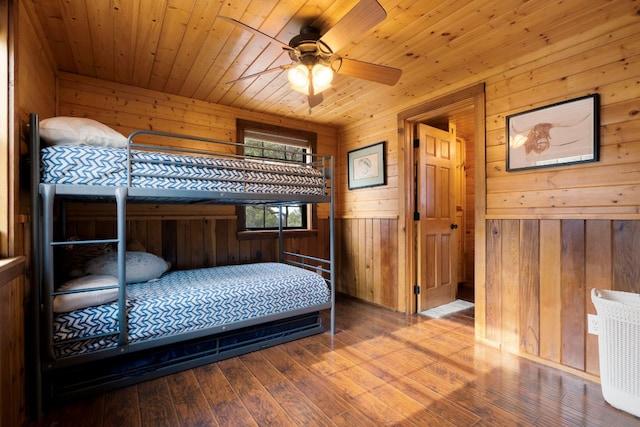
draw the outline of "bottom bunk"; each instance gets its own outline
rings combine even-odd
[[[331,302],[330,290],[325,281],[318,273],[283,263],[255,263],[188,270],[171,271],[155,279],[140,283],[126,284],[126,335],[128,344],[143,346],[154,340],[181,341],[186,334],[209,334],[240,326],[245,322],[269,320],[269,316],[282,316],[297,310],[304,310],[310,307],[321,307]],[[53,317],[53,354],[55,359],[65,358],[92,353],[99,350],[114,348],[123,344],[120,336],[119,303],[115,301],[109,303],[85,307],[67,312],[56,313]]]
[[[101,286],[101,280],[109,275],[109,268],[117,266],[117,259],[106,255],[108,269],[102,269],[105,257],[101,257],[99,273],[80,277],[82,282],[98,279],[97,288],[69,289],[67,285],[77,279],[65,283],[53,292],[50,307],[45,317],[50,318],[49,335],[45,338],[48,356],[42,360],[42,388],[45,401],[50,402],[124,386],[325,331],[318,312],[333,307],[333,292],[321,272],[283,263],[259,263],[170,271],[148,281],[125,283],[125,292],[116,284],[115,288]],[[136,270],[133,258],[154,258],[153,254],[126,252],[126,281]],[[149,265],[145,262],[143,270],[149,272]],[[81,298],[86,304],[77,304]]]

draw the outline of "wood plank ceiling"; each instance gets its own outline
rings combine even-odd
[[[357,4],[357,0],[29,0],[40,23],[59,70],[194,98],[219,104],[333,125],[342,126],[372,116],[378,111],[408,108],[434,92],[461,81],[481,82],[484,76],[497,73],[513,59],[567,38],[572,37],[614,15],[628,14],[633,10],[632,1],[626,0],[528,0],[379,0],[387,13],[387,18],[337,52],[344,57],[400,68],[404,72],[395,87],[341,75],[335,77],[332,87],[324,93],[324,101],[310,112],[304,95],[290,89],[284,70],[230,84],[233,79],[292,62],[282,48],[217,17],[221,15],[232,17],[287,44],[306,24],[316,26],[324,33]]]

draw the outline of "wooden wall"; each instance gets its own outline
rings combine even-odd
[[[244,237],[237,233],[236,217],[216,216],[208,213],[199,215],[195,212],[178,216],[168,215],[163,207],[157,207],[165,212],[161,215],[128,216],[127,227],[127,242],[139,242],[147,251],[162,257],[172,263],[172,269],[186,269],[253,262],[278,262],[279,242],[276,233],[265,233],[260,237]],[[105,205],[90,205],[78,204],[70,208],[66,238],[114,238],[116,234],[116,226],[113,216],[103,214],[92,217],[91,212],[105,208]],[[329,222],[327,218],[318,220],[315,232],[287,234],[284,240],[284,249],[290,252],[303,254],[325,259],[329,259]],[[86,261],[82,248],[78,248],[78,259]]]
[[[367,301],[401,311],[405,311],[406,288],[398,281],[404,274],[404,247],[398,243],[398,237],[401,232],[398,206],[404,199],[398,167],[398,159],[403,157],[398,153],[403,144],[398,140],[395,114],[389,114],[377,121],[365,123],[341,130],[339,148],[336,163],[339,174],[337,198],[338,202],[337,218],[340,250],[339,267],[340,277],[338,290]],[[386,140],[386,172],[387,184],[383,186],[348,190],[348,171],[347,158],[349,151],[376,143]]]
[[[44,41],[29,12],[30,2],[2,2],[0,10],[9,27],[2,26],[3,44],[9,46],[2,61],[12,67],[3,81],[13,83],[1,89],[11,106],[4,121],[7,125],[3,132],[2,153],[0,157],[0,169],[8,172],[0,181],[0,202],[5,210],[0,215],[0,257],[10,256],[16,258],[0,260],[0,345],[0,426],[18,426],[24,424],[27,407],[25,376],[29,374],[29,363],[25,358],[25,346],[27,355],[30,349],[26,331],[28,327],[29,275],[30,256],[28,224],[29,200],[28,183],[20,172],[28,169],[28,164],[22,162],[22,156],[28,153],[22,132],[28,120],[28,112],[37,110],[49,115],[55,111],[55,68],[51,57],[47,56]],[[6,35],[12,43],[7,44]]]
[[[476,336],[481,340],[540,361],[587,375],[598,373],[596,346],[597,337],[587,334],[587,313],[593,313],[590,297],[591,287],[599,287],[638,292],[640,253],[637,242],[640,218],[640,29],[637,17],[631,14],[615,20],[607,20],[585,32],[519,58],[504,58],[504,65],[461,80],[458,85],[433,92],[434,100],[481,82],[485,84],[485,135],[480,135],[477,170],[475,188],[482,191],[475,194],[476,212]],[[600,160],[595,163],[512,172],[506,172],[505,116],[580,96],[599,92],[601,101]],[[392,157],[402,155],[404,134],[392,135],[399,123],[386,111],[378,116],[341,129],[341,141],[351,147],[364,146],[386,137],[391,138],[390,163],[398,166],[390,169],[390,185],[367,192],[343,191],[341,202],[345,208],[341,213],[372,221],[399,215],[398,242],[403,240],[402,217],[409,203],[402,194],[402,181],[410,178],[410,167]],[[403,303],[402,292],[409,294],[410,286],[399,273],[397,302],[388,308],[410,312],[412,305]],[[360,292],[366,285],[358,284],[351,288],[356,296],[373,301],[370,295]],[[407,258],[399,248],[397,259],[399,271]],[[362,260],[357,257],[349,261],[353,266],[362,265]],[[373,235],[370,239],[377,242],[381,237]],[[364,209],[355,208],[362,200]]]
[[[599,374],[597,336],[587,334],[586,314],[595,312],[590,296],[592,287],[640,293],[639,273],[640,259],[640,221],[589,219],[496,219],[488,221],[487,232],[486,339],[500,344],[508,350],[524,353],[592,374]]]
[[[22,133],[24,126],[28,121],[28,110],[38,109],[48,113],[54,111],[55,103],[55,68],[50,58],[45,55],[44,40],[34,25],[33,16],[28,13],[29,3],[22,2],[2,3],[1,9],[3,18],[0,22],[1,43],[8,48],[1,59],[6,66],[14,65],[12,69],[1,69],[0,73],[4,76],[3,81],[14,83],[3,87],[3,99],[13,102],[11,110],[0,108],[0,112],[3,116],[2,141],[6,141],[0,154],[0,166],[9,173],[0,177],[0,204],[3,208],[0,212],[0,256],[9,256],[24,255],[25,249],[21,233],[22,225],[20,216],[27,213],[28,207],[28,182],[21,182],[20,169],[26,168],[21,163],[22,156],[27,152]],[[21,55],[16,52],[28,52],[28,55]]]
[[[0,358],[0,427],[12,427],[22,425],[25,418],[25,370],[24,349],[25,345],[24,322],[24,273],[25,263],[22,257],[0,260],[0,302],[3,306],[0,310]]]
[[[397,285],[398,265],[395,261],[398,253],[397,231],[398,227],[398,219],[378,218],[343,218],[338,221],[337,233],[338,259],[338,282],[337,291],[342,292],[385,307],[393,307],[397,303],[399,287]]]
[[[587,313],[595,313],[589,297],[593,287],[640,292],[640,253],[636,243],[640,226],[638,206],[640,202],[640,115],[640,31],[636,20],[623,19],[595,28],[574,43],[546,50],[538,57],[523,58],[520,64],[500,75],[487,80],[486,199],[487,234],[486,239],[486,319],[478,318],[481,337],[509,349],[591,374],[598,374],[597,337],[587,334]],[[600,160],[594,163],[517,172],[505,172],[506,154],[504,120],[506,115],[591,93],[600,93]]]

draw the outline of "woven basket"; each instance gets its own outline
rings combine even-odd
[[[640,417],[640,294],[616,291],[593,289],[591,295],[598,317],[598,333],[601,387],[604,399],[613,406],[636,416]]]

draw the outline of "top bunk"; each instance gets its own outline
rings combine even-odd
[[[127,138],[103,124],[87,118],[57,117],[41,121],[33,112],[30,116],[30,142],[32,164],[41,166],[32,168],[32,182],[40,184],[40,192],[45,191],[71,199],[79,198],[97,201],[111,199],[123,194],[127,202],[201,204],[260,204],[275,205],[331,202],[332,192],[333,157],[309,153],[290,158],[285,152],[269,149],[269,157],[260,156],[240,143],[233,143],[206,138],[146,130],[133,131]]]

